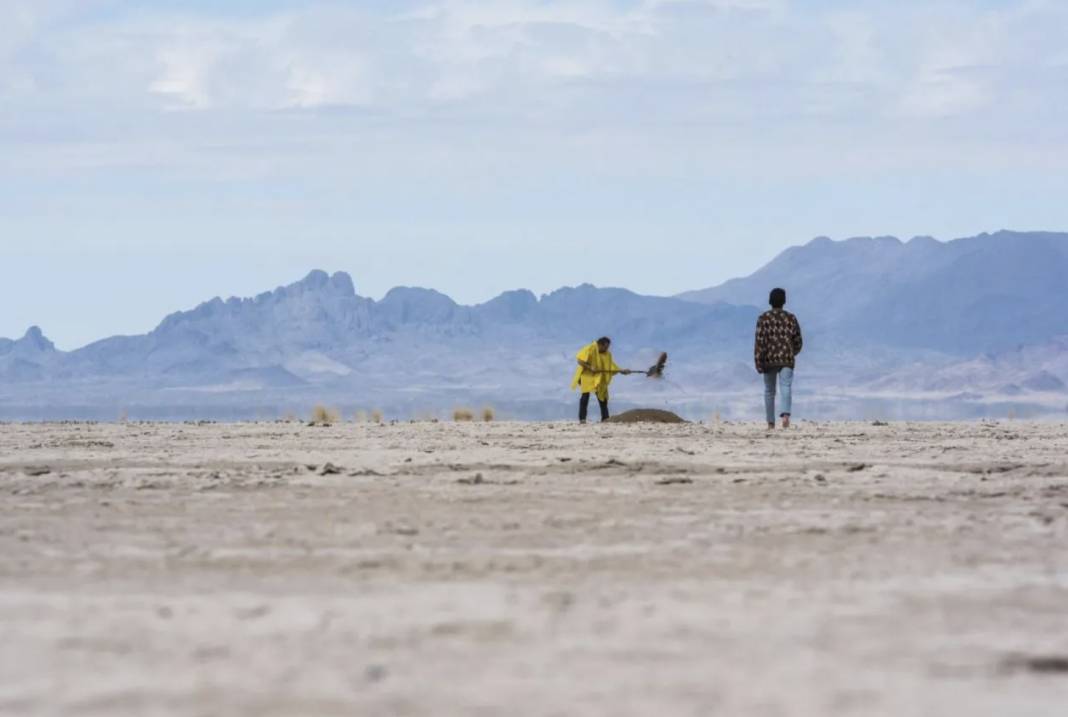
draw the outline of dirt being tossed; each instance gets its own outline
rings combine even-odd
[[[688,422],[676,414],[670,411],[658,409],[633,409],[610,418],[608,422],[617,423],[666,423],[675,424]]]

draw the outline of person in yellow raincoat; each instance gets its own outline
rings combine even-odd
[[[579,423],[586,423],[591,393],[596,395],[600,406],[601,420],[606,421],[609,417],[608,401],[609,397],[609,385],[617,372],[626,375],[633,373],[628,369],[622,369],[616,365],[610,352],[611,340],[607,337],[602,337],[579,351],[577,355],[578,366],[575,372],[571,386],[572,390],[578,388],[581,392],[579,411]]]

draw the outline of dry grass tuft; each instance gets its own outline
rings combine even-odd
[[[482,409],[482,420],[485,422],[490,422],[494,421],[496,416],[494,408],[489,406],[487,406]]]
[[[311,419],[308,425],[319,426],[329,426],[340,421],[340,413],[335,409],[329,408],[322,405],[318,405],[312,410]]]
[[[354,415],[354,423],[365,423],[369,420],[368,413],[363,410],[358,410]]]
[[[384,423],[384,415],[381,410],[375,409],[370,413],[370,419],[373,423],[380,424]]]
[[[472,410],[465,408],[458,408],[453,411],[453,420],[456,422],[469,422],[474,420],[475,415]]]

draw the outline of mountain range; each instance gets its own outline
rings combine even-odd
[[[860,238],[837,242],[824,237],[787,250],[754,274],[708,289],[684,293],[679,298],[703,303],[764,304],[769,287],[786,286],[793,297],[791,304],[813,330],[852,340],[870,341],[897,347],[912,347],[959,353],[1005,350],[1068,333],[1068,314],[1061,306],[1068,268],[1068,235],[1044,232],[1026,233],[1003,231],[944,243],[922,236],[904,243],[892,237]]]
[[[431,289],[398,287],[378,301],[360,296],[349,274],[314,271],[296,283],[250,298],[213,299],[191,310],[169,315],[148,335],[110,337],[72,352],[61,352],[34,326],[19,340],[0,339],[0,419],[77,418],[268,418],[302,413],[319,401],[349,411],[378,408],[397,418],[439,415],[458,405],[494,405],[503,416],[551,419],[571,415],[573,398],[567,387],[577,348],[601,334],[613,335],[619,362],[644,369],[662,349],[672,354],[668,381],[621,376],[615,385],[616,404],[667,406],[691,417],[754,417],[759,411],[759,379],[751,368],[752,327],[774,285],[788,288],[789,305],[805,326],[807,347],[800,364],[798,394],[813,416],[952,418],[985,415],[1051,415],[1064,412],[1068,393],[1068,314],[1059,309],[1059,292],[1068,273],[1068,234],[1001,232],[943,243],[924,236],[905,242],[892,238],[819,239],[787,250],[752,275],[674,297],[643,296],[626,290],[582,285],[538,297],[526,290],[507,292],[483,304],[466,307]]]

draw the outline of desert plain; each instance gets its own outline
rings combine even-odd
[[[757,424],[369,423],[313,427],[300,423],[216,424],[0,424],[0,713],[7,715],[716,715],[741,716],[1068,715],[1068,425],[1052,423],[802,423],[770,434]]]

